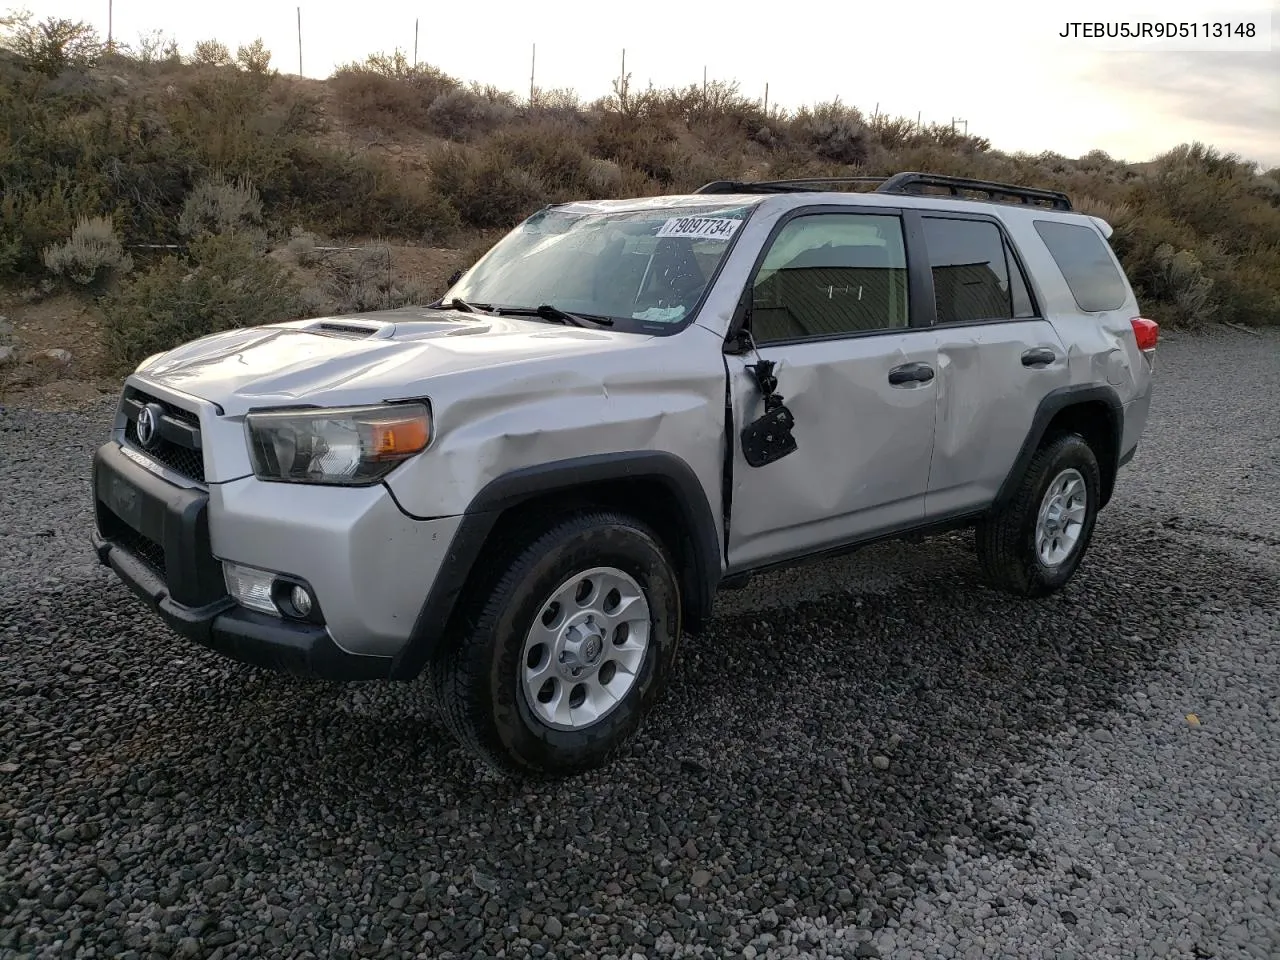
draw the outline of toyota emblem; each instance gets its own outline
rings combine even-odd
[[[160,415],[164,412],[157,404],[148,404],[142,408],[137,418],[136,429],[139,443],[144,448],[150,448],[157,437],[157,429]]]

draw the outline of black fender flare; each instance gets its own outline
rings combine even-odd
[[[1020,484],[1036,451],[1040,446],[1053,419],[1064,410],[1089,403],[1101,403],[1107,411],[1108,425],[1114,437],[1114,451],[1099,451],[1110,460],[1103,463],[1103,487],[1100,497],[1100,508],[1105,507],[1111,498],[1114,489],[1116,474],[1121,462],[1121,446],[1123,442],[1123,404],[1117,391],[1109,385],[1084,384],[1064,386],[1051,391],[1040,401],[1027,434],[1016,459],[994,500],[993,509],[998,508],[1009,502]]]
[[[704,489],[690,465],[680,457],[665,451],[626,451],[573,458],[516,469],[491,480],[476,495],[466,509],[412,629],[409,640],[395,658],[391,672],[394,679],[411,679],[419,674],[433,654],[497,522],[504,512],[538,496],[568,492],[596,484],[622,480],[657,481],[667,488],[680,508],[680,522],[688,537],[693,563],[687,566],[682,584],[686,608],[696,620],[709,617],[722,573],[718,529]]]

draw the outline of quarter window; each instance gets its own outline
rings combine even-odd
[[[774,239],[754,280],[752,290],[751,332],[757,343],[826,337],[908,327],[909,318],[905,246],[900,218],[888,215],[850,214],[816,214],[797,217],[786,224]]]
[[[1124,281],[1100,233],[1086,226],[1055,221],[1036,220],[1035,227],[1058,266],[1078,306],[1084,312],[1101,312],[1119,309],[1125,302],[1127,295]]]

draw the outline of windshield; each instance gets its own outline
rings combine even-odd
[[[552,207],[539,211],[502,239],[443,296],[443,303],[457,298],[470,303],[495,307],[536,307],[545,303],[574,314],[614,318],[635,329],[660,330],[679,325],[692,314],[752,207],[740,204],[660,207],[628,212],[573,212]]]

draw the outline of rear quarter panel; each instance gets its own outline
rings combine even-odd
[[[1110,385],[1126,408],[1148,397],[1153,377],[1152,364],[1138,348],[1130,320],[1140,315],[1138,303],[1124,271],[1101,230],[1091,218],[1081,215],[1052,214],[1045,211],[1012,209],[1005,214],[1006,221],[1031,273],[1030,280],[1043,312],[1055,328],[1067,351],[1070,384]],[[1084,311],[1077,302],[1058,264],[1034,226],[1037,219],[1058,219],[1093,230],[1102,242],[1115,268],[1122,278],[1125,294],[1123,302],[1114,309],[1097,312]]]

